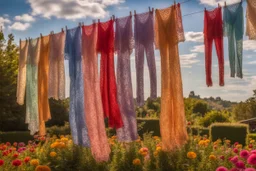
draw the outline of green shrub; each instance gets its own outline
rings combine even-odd
[[[207,113],[206,114],[204,117],[203,116],[199,122],[200,125],[206,127],[210,126],[213,123],[217,123],[230,122],[229,120],[228,113],[225,111],[218,111],[212,110],[214,111],[211,111]]]
[[[214,123],[216,124],[212,124],[210,128],[210,137],[212,141],[216,141],[218,139],[227,139],[231,141],[231,143],[238,142],[244,145],[246,145],[246,141],[248,132],[248,125],[244,124],[240,124],[222,123]]]
[[[209,136],[209,128],[206,128],[198,126],[190,126],[192,127],[188,127],[187,130],[189,134],[196,135],[204,136],[205,135]]]
[[[145,133],[152,133],[153,136],[160,136],[160,130],[159,119],[149,119],[141,118],[137,118],[137,121],[138,125],[139,125],[144,122],[144,123],[143,127],[139,130],[138,131],[139,135],[142,136],[144,132]]]
[[[251,139],[256,141],[256,134],[254,133],[252,134],[248,134],[247,138],[248,136],[248,140]]]
[[[58,135],[69,135],[71,133],[69,123],[67,122],[66,121],[64,126],[54,126],[47,128],[47,133],[51,135],[49,136]]]
[[[0,143],[11,142],[9,143],[18,142],[23,142],[27,143],[29,140],[33,140],[33,136],[30,135],[29,131],[18,131],[16,132],[0,132]]]

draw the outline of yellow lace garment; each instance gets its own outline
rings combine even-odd
[[[256,1],[254,0],[247,0],[247,6],[246,23],[246,35],[250,37],[248,38],[251,40],[256,40]]]
[[[39,135],[42,136],[46,134],[45,127],[45,121],[49,120],[51,118],[49,106],[48,95],[48,80],[49,66],[49,62],[48,58],[49,54],[49,36],[43,36],[45,37],[41,37],[41,41],[40,56],[38,67],[38,101],[39,121]]]
[[[187,138],[186,124],[184,106],[183,93],[180,64],[178,49],[178,44],[180,41],[184,41],[184,33],[183,29],[180,9],[180,5],[178,4],[165,9],[156,10],[155,23],[155,40],[156,48],[160,50],[161,60],[161,105],[160,124],[160,128],[162,140],[162,147],[164,151],[170,151],[176,148],[180,147],[186,142]]]
[[[17,85],[17,92],[16,96],[17,98],[17,102],[19,105],[23,105],[24,103],[25,92],[26,82],[26,66],[28,51],[28,47],[29,41],[25,40],[27,41],[21,41],[20,44],[19,64],[18,76]]]

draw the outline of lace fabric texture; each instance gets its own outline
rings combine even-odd
[[[40,51],[40,46],[41,42],[39,38],[35,39],[30,39],[29,41],[28,52],[26,70],[26,117],[25,121],[28,125],[28,129],[30,130],[30,134],[33,135],[37,132],[39,131],[39,121],[38,100],[38,67]]]
[[[204,15],[204,36],[205,52],[205,56],[206,76],[206,83],[208,87],[212,86],[212,76],[211,78],[212,72],[212,48],[213,40],[214,40],[216,48],[218,58],[219,68],[219,84],[220,86],[224,86],[224,60],[223,39],[223,30],[222,11],[220,6],[212,11],[209,11],[205,10]]]
[[[146,12],[148,13],[136,14],[134,17],[134,28],[135,50],[136,69],[137,91],[137,105],[140,106],[144,105],[144,81],[143,77],[144,73],[144,53],[146,52],[147,63],[149,68],[150,84],[150,98],[154,99],[157,98],[157,85],[156,70],[156,66],[154,50],[154,17],[153,12]]]
[[[109,126],[117,129],[122,127],[123,123],[117,98],[117,91],[115,74],[114,57],[114,29],[113,25],[114,23],[113,19],[108,21],[103,23],[103,22],[98,23],[98,33],[97,50],[101,55],[100,77],[101,94],[102,98],[103,108],[105,116],[109,118]]]
[[[242,78],[243,76],[242,70],[243,46],[244,23],[243,14],[243,10],[242,3],[239,3],[228,6],[227,5],[224,9],[224,15],[223,19],[224,25],[224,35],[228,37],[228,41],[229,47],[228,46],[229,52],[229,56],[231,72],[231,77],[235,77],[235,73],[238,77]]]
[[[179,4],[167,8],[159,10],[159,9],[156,10],[155,21],[155,25],[156,47],[159,48],[161,57],[161,104],[160,125],[160,129],[162,140],[162,147],[164,151],[171,151],[182,146],[186,142],[187,138],[186,124],[184,107],[183,92],[182,84],[180,63],[178,47],[178,42],[184,41],[183,31],[182,26],[181,13]]]
[[[96,48],[97,44],[97,23],[89,26],[82,26],[82,43],[83,65],[84,92],[84,99],[86,123],[88,130],[88,135],[89,135],[92,154],[97,162],[102,161],[108,161],[109,159],[110,149],[105,129],[104,116],[101,96],[100,91],[100,84],[98,74],[98,61]]]
[[[42,136],[46,135],[45,125],[45,121],[48,121],[51,117],[49,106],[48,95],[48,75],[49,69],[48,71],[49,65],[48,59],[49,55],[49,36],[43,36],[45,37],[41,37],[41,41],[40,54],[38,68],[38,100],[39,120],[39,125],[40,123],[39,131],[39,135]]]
[[[246,22],[246,35],[250,37],[248,38],[251,40],[256,40],[256,1],[254,0],[247,0],[247,5]]]
[[[69,65],[70,87],[70,103],[69,120],[74,144],[81,145],[89,148],[90,144],[86,123],[86,120],[84,108],[84,86],[82,70],[81,46],[81,27],[77,27],[77,28],[67,30],[66,34],[65,49],[65,59],[69,60]]]
[[[18,76],[17,81],[17,91],[16,95],[17,99],[17,102],[19,105],[23,105],[24,103],[25,94],[26,84],[26,65],[27,61],[28,49],[29,41],[25,40],[27,41],[21,41],[20,44],[19,64]]]
[[[61,32],[59,33],[50,35],[50,43],[49,62],[49,77],[48,86],[49,84],[48,93],[48,98],[52,97],[57,100],[61,99],[61,100],[65,99],[65,79],[64,60],[64,52],[65,36],[65,32]]]
[[[117,92],[118,92],[117,96],[122,118],[124,125],[123,127],[116,130],[118,140],[122,142],[129,142],[133,141],[137,139],[137,123],[134,102],[133,98],[132,85],[131,76],[130,57],[133,47],[133,42],[132,19],[132,15],[127,17],[121,18],[116,19],[115,40],[115,48],[117,52]]]

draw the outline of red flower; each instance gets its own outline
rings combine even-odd
[[[12,163],[12,165],[17,167],[21,165],[22,164],[21,160],[15,159],[17,160],[13,160]]]
[[[248,145],[249,148],[253,148],[253,145],[251,144]]]
[[[224,156],[220,156],[220,159],[224,160],[226,158]]]
[[[33,152],[32,153],[36,150],[33,148],[28,149],[31,151],[29,152]]]
[[[13,154],[13,158],[17,158],[19,155],[20,154],[17,153]]]
[[[24,162],[27,163],[30,161],[30,157],[25,157]]]
[[[8,156],[9,152],[8,150],[5,151],[1,154],[4,156]]]
[[[10,142],[6,142],[7,147],[8,146],[11,146],[11,143]]]
[[[238,149],[236,148],[234,148],[233,151],[234,153],[238,153]]]
[[[187,124],[187,125],[191,125],[191,124],[190,120]]]
[[[13,145],[15,147],[17,147],[18,143],[16,142],[14,142]]]
[[[1,160],[0,158],[0,165],[1,167],[4,163],[4,160]]]
[[[239,144],[238,142],[235,142],[234,145],[235,146]]]

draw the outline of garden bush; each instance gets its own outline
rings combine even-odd
[[[255,133],[251,134],[253,133],[249,134],[248,133],[248,137],[247,135],[248,139],[250,139],[255,140],[256,142],[256,134]]]
[[[210,137],[212,141],[215,141],[219,139],[223,140],[224,139],[229,139],[232,143],[237,142],[242,143],[240,144],[246,145],[247,136],[248,132],[248,125],[244,124],[240,124],[222,123],[214,123],[216,124],[212,124],[210,128]]]
[[[224,111],[218,111],[212,110],[214,111],[207,112],[205,116],[201,118],[199,122],[201,126],[207,127],[209,126],[213,123],[217,123],[218,121],[218,123],[222,122],[220,123],[226,122],[230,122],[229,119],[228,112]]]
[[[196,135],[204,136],[205,135],[209,136],[209,128],[206,128],[198,126],[190,126],[192,127],[188,127],[187,130],[189,134]]]
[[[139,126],[140,124],[144,123],[141,129],[139,130],[138,131],[139,135],[142,136],[144,132],[145,133],[152,133],[153,136],[160,136],[160,130],[159,119],[149,119],[141,118],[137,118],[137,122]]]
[[[12,142],[17,142],[17,140],[21,142],[28,142],[29,140],[33,140],[33,136],[30,135],[29,131],[19,131],[15,132],[0,132],[0,143],[3,142],[9,142],[14,143]]]

